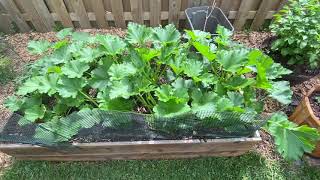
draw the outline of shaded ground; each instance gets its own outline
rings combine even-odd
[[[108,177],[116,179],[155,179],[164,177],[172,179],[189,179],[193,178],[204,179],[220,178],[233,179],[286,179],[289,177],[305,177],[305,179],[315,179],[320,176],[319,171],[307,170],[305,167],[297,169],[287,168],[287,164],[281,162],[281,158],[275,153],[272,138],[266,133],[261,131],[263,142],[257,145],[256,152],[244,156],[232,158],[210,158],[194,160],[162,161],[117,161],[101,163],[61,163],[35,162],[16,162],[5,175],[3,179],[35,179],[53,177],[57,179],[72,179],[80,176],[84,179],[98,179],[104,177]],[[25,65],[37,59],[37,56],[32,56],[27,53],[27,44],[29,40],[33,40],[46,39],[51,41],[55,41],[54,32],[47,33],[33,33],[17,34],[4,37],[8,43],[18,55],[12,57],[16,71],[22,72]],[[273,34],[266,32],[251,32],[249,33],[239,32],[234,35],[234,39],[243,43],[250,47],[263,49],[267,51]],[[15,82],[11,82],[6,85],[0,87],[0,121],[10,116],[10,112],[4,108],[3,101],[14,92],[15,86]],[[320,75],[302,83],[294,85],[292,89],[297,97],[302,97],[304,93],[313,87],[316,83],[320,83]],[[119,29],[101,30],[90,29],[88,30],[81,30],[92,34],[99,33],[109,33],[117,35],[124,36],[125,32]],[[10,165],[11,161],[10,157],[0,152],[0,170]],[[280,108],[278,104],[273,101],[268,101],[265,110],[271,112]],[[292,106],[293,108],[297,102],[294,102]]]

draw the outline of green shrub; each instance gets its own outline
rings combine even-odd
[[[282,55],[288,58],[288,65],[299,64],[303,64],[307,63],[311,68],[315,68],[319,67],[320,63],[320,0],[289,0],[288,5],[287,5],[275,15],[275,19],[271,26],[271,30],[278,36],[278,39],[273,43],[272,48],[274,50],[280,51]]]
[[[1,57],[0,58],[0,84],[4,84],[13,79],[14,75],[13,68],[12,60],[7,57],[3,56]]]

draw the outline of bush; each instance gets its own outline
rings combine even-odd
[[[10,58],[4,56],[0,56],[0,84],[4,84],[11,80],[12,80],[13,76],[14,78],[13,65],[11,59],[8,59]]]
[[[289,65],[298,64],[308,64],[312,69],[319,67],[320,63],[320,0],[289,0],[288,5],[287,5],[275,15],[275,19],[272,24],[271,29],[279,38],[272,44],[272,49],[278,51],[285,57],[289,58],[288,63]]]

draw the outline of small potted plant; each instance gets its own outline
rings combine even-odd
[[[289,119],[298,124],[305,124],[318,129],[320,130],[320,84],[319,84],[307,92],[303,98],[302,99],[300,103],[297,107],[294,112],[289,118]],[[320,141],[317,145],[316,149],[310,154],[315,157],[320,157]]]

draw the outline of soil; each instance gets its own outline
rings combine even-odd
[[[310,104],[315,116],[319,118],[320,118],[320,92],[314,92],[309,98]]]

